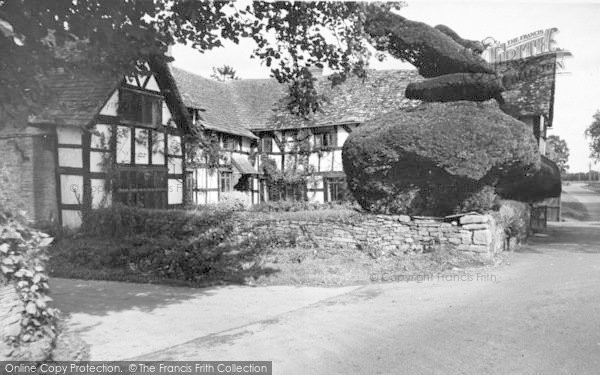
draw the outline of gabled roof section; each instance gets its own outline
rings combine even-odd
[[[370,70],[365,80],[353,77],[333,88],[327,76],[318,77],[317,85],[319,92],[325,94],[329,102],[323,104],[323,112],[315,114],[311,119],[300,118],[290,113],[286,106],[287,88],[273,79],[254,79],[230,81],[225,83],[214,81],[180,69],[171,68],[185,104],[202,110],[203,124],[206,128],[233,134],[246,135],[252,131],[315,127],[336,124],[364,122],[379,114],[397,109],[413,107],[420,102],[405,98],[405,90],[408,83],[422,79],[415,70],[390,70],[384,71]]]
[[[31,117],[29,123],[36,125],[52,124],[57,125],[85,127],[92,122],[115,90],[119,88],[123,80],[124,75],[112,74],[95,70],[81,71],[53,73],[44,78],[44,83],[52,93],[52,100],[39,114]],[[148,62],[159,84],[162,93],[166,98],[166,102],[174,116],[178,125],[189,131],[190,121],[188,121],[186,108],[183,104],[179,91],[165,61],[157,57]]]
[[[69,72],[67,73],[54,73],[49,75],[44,79],[44,83],[52,93],[52,100],[40,113],[32,117],[29,122],[33,124],[50,124],[82,127],[87,125],[93,120],[114,90],[119,86],[120,81],[117,77],[107,74],[88,72]]]
[[[227,84],[208,79],[181,69],[171,68],[171,72],[174,78],[182,98],[184,104],[188,107],[196,108],[201,110],[201,124],[204,128],[230,134],[239,135],[252,138],[256,138],[254,134],[241,124],[240,118],[238,116],[238,105],[236,105],[232,91]]]

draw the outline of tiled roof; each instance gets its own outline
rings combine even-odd
[[[242,155],[233,153],[231,158],[232,164],[240,173],[245,174],[258,174],[257,170],[255,169],[249,161],[247,156]]]
[[[507,90],[502,93],[505,103],[502,108],[508,113],[516,117],[531,115],[543,115],[546,119],[548,127],[552,127],[554,98],[557,62],[557,57],[564,56],[570,56],[569,52],[557,52],[529,58],[516,60],[500,63],[495,66],[496,70],[501,73],[505,73],[511,69],[517,74],[516,78],[516,82],[512,83]]]
[[[185,105],[194,108],[201,109],[202,124],[205,128],[231,134],[241,135],[253,138],[255,137],[248,129],[241,125],[237,112],[238,110],[231,91],[227,84],[222,83],[202,77],[198,75],[176,68],[170,68]]]
[[[303,119],[290,113],[286,108],[284,101],[280,101],[276,110],[262,129],[279,129],[309,127],[343,123],[364,122],[380,114],[394,110],[416,106],[420,101],[406,99],[405,94],[406,86],[411,82],[423,79],[416,70],[368,70],[366,79],[352,77],[342,84],[332,87],[329,80],[325,77],[320,77],[318,84],[318,91],[324,94],[329,102],[323,104],[322,112],[318,112],[310,119]]]
[[[46,78],[45,82],[52,94],[52,100],[41,113],[32,117],[29,122],[33,124],[43,124],[47,123],[59,125],[74,126],[86,126],[93,120],[110,95],[119,85],[119,78],[97,73],[69,72],[52,74]]]
[[[396,70],[382,71],[370,70],[367,77],[364,81],[355,77],[350,78],[342,84],[332,88],[329,80],[323,76],[318,78],[318,91],[324,93],[329,102],[323,104],[323,113],[317,113],[309,120],[299,118],[288,111],[285,100],[287,92],[286,87],[273,79],[236,80],[225,83],[217,82],[179,69],[171,68],[186,105],[206,110],[200,114],[204,118],[206,127],[229,133],[244,135],[243,131],[256,130],[265,130],[320,126],[337,123],[362,122],[378,114],[396,109],[414,106],[418,101],[406,99],[404,93],[409,82],[422,79],[415,70]]]

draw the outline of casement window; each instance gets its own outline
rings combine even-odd
[[[346,182],[344,177],[330,177],[326,179],[327,201],[333,202],[334,201],[343,201],[347,199],[348,192]]]
[[[157,128],[162,123],[162,97],[160,96],[126,88],[122,88],[120,91],[119,104],[119,113],[122,121],[132,123],[140,126]]]
[[[324,148],[333,147],[337,147],[337,138],[336,134],[335,129],[326,129],[328,130],[320,129],[314,129],[314,141],[315,147],[319,148],[324,147]]]
[[[220,191],[223,192],[228,192],[232,191],[232,172],[220,172]]]
[[[305,182],[299,182],[297,183],[271,183],[267,185],[269,199],[273,201],[278,201],[282,200],[291,201],[305,201],[307,198],[307,190]]]
[[[149,208],[167,208],[167,189],[167,170],[163,167],[150,166],[144,167],[134,166],[120,166],[118,169],[116,185],[116,201],[125,205]]]
[[[240,137],[224,134],[222,138],[223,142],[223,149],[226,150],[231,151],[235,151],[239,150],[240,142]]]
[[[165,165],[165,137],[164,130],[158,130],[128,126],[118,125],[116,132],[116,160],[117,164],[154,165]]]
[[[265,137],[261,138],[261,151],[264,153],[272,153],[273,147],[272,148],[273,141],[272,137],[268,136],[263,136]]]

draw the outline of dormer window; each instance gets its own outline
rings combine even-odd
[[[162,123],[162,96],[126,88],[122,88],[120,92],[119,113],[123,121],[133,123],[137,125],[156,128]]]
[[[337,147],[337,139],[335,131],[332,129],[316,129],[312,132],[314,132],[314,141],[315,147],[319,148],[324,147],[324,148],[333,147]]]
[[[239,137],[226,134],[224,134],[222,139],[223,143],[223,149],[229,151],[235,151],[239,150],[240,139]]]

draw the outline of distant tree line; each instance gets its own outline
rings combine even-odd
[[[568,173],[564,174],[562,178],[565,181],[600,181],[600,172],[596,171],[592,171],[590,172],[586,172]]]

